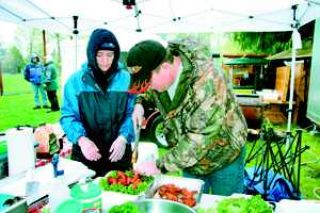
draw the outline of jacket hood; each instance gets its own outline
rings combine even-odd
[[[113,75],[116,71],[118,67],[118,62],[120,55],[120,49],[119,44],[116,38],[113,33],[105,29],[97,29],[92,32],[92,33],[89,40],[87,48],[87,54],[88,64],[89,68],[93,71],[94,77],[99,86],[104,90],[106,89]],[[109,70],[105,73],[101,71],[97,64],[96,59],[96,54],[98,50],[113,50],[114,52],[114,58],[111,66]]]
[[[35,64],[39,63],[40,61],[40,59],[38,55],[36,54],[32,54],[30,58],[30,62],[33,64]],[[37,63],[35,63],[35,61],[33,60],[37,60]]]
[[[105,29],[97,29],[92,32],[92,33],[89,40],[87,48],[87,54],[88,64],[94,72],[101,72],[101,71],[98,66],[96,60],[96,54],[98,50],[105,49],[109,49],[114,51],[114,59],[111,67],[109,71],[107,72],[114,72],[117,68],[117,63],[119,59],[120,55],[120,47],[118,42],[116,38],[113,33]]]

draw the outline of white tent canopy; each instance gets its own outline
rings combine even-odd
[[[320,0],[206,0],[135,0],[135,5],[130,9],[126,9],[122,0],[28,0],[0,0],[0,19],[7,21],[57,32],[61,32],[72,33],[74,29],[74,23],[73,16],[78,16],[78,23],[77,29],[82,33],[91,32],[93,28],[102,27],[107,28],[113,31],[126,31],[130,32],[139,31],[150,33],[170,33],[193,32],[204,32],[221,31],[225,32],[246,31],[292,31],[293,17],[292,5],[297,5],[296,16],[297,22],[301,26],[315,19],[320,16]]]

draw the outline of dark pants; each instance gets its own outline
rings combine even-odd
[[[209,193],[217,195],[221,195],[228,196],[234,193],[243,193],[244,189],[244,170],[245,152],[245,148],[242,148],[239,156],[230,164],[224,167],[219,170],[215,171],[208,175],[202,176],[198,176],[192,175],[186,172],[183,172],[183,176],[186,177],[195,178],[203,180],[205,183],[203,190],[203,193]]]
[[[52,111],[56,111],[60,110],[59,104],[58,102],[57,93],[56,95],[57,90],[47,90],[47,95],[51,105],[51,109]]]

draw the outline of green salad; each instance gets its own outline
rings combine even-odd
[[[108,212],[109,213],[141,213],[141,212],[136,204],[130,201],[128,202],[126,202],[120,205],[115,206],[111,208]]]
[[[200,213],[271,213],[273,212],[272,208],[267,202],[262,199],[260,195],[256,195],[249,198],[243,198],[245,197],[237,198],[231,198],[222,200],[218,203],[216,207],[214,207],[207,209],[202,208],[198,208],[197,212]]]

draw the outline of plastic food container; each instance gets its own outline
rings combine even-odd
[[[74,199],[68,199],[60,204],[57,208],[55,212],[56,213],[82,213],[82,204]]]
[[[75,184],[71,189],[71,196],[82,204],[82,212],[102,212],[102,202],[101,193],[102,193],[98,185],[98,184],[95,183],[91,181],[90,182],[82,183]]]

